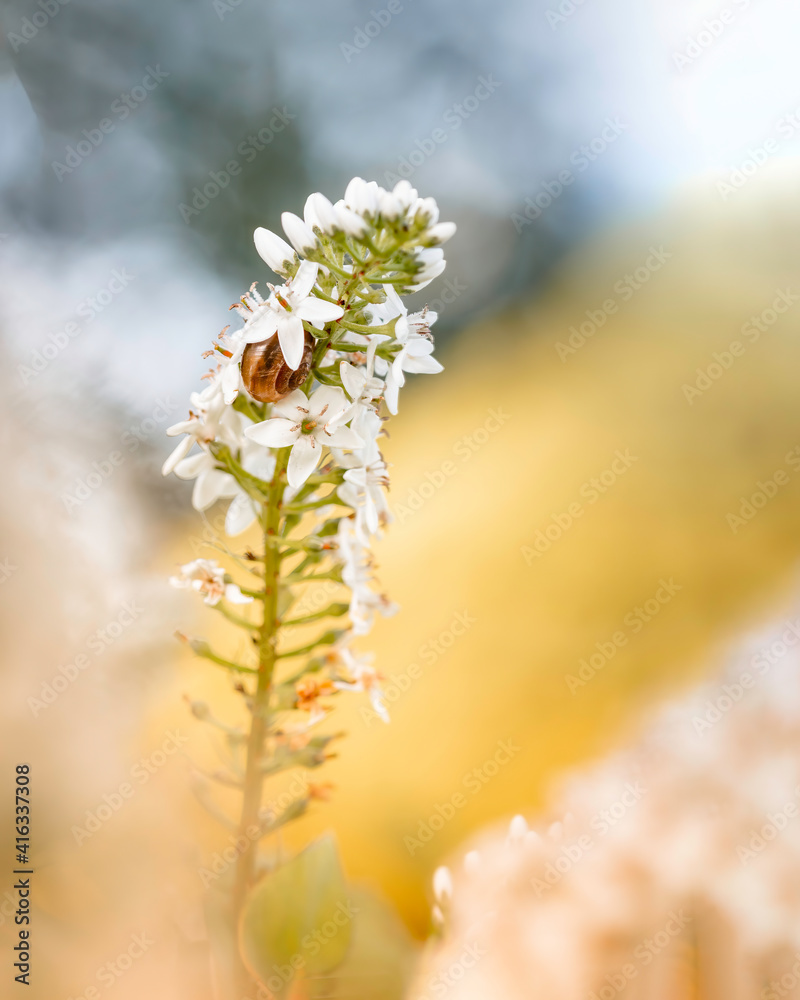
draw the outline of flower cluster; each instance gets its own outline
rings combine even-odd
[[[236,664],[212,653],[205,642],[193,641],[194,650],[242,676],[252,673],[270,721],[267,733],[304,733],[327,714],[325,697],[347,689],[367,693],[378,716],[388,721],[377,672],[368,657],[351,649],[352,639],[367,634],[377,613],[387,615],[396,609],[376,585],[370,544],[392,517],[387,503],[388,471],[381,449],[385,420],[398,412],[398,396],[409,373],[439,373],[431,332],[437,314],[427,309],[410,315],[401,297],[422,289],[445,269],[441,245],[454,234],[455,224],[438,221],[438,206],[403,180],[391,191],[356,177],[336,204],[318,192],[308,197],[302,218],[287,212],[281,217],[285,238],[260,227],[254,232],[256,251],[282,281],[259,291],[256,283],[231,308],[242,322],[237,328],[226,327],[206,356],[217,359],[203,391],[192,394],[189,416],[166,431],[181,438],[162,470],[194,483],[192,503],[199,512],[226,500],[225,532],[233,537],[258,524],[264,538],[264,554],[243,553],[238,565],[253,578],[238,586],[214,560],[202,559],[184,566],[172,584],[198,590],[208,604],[253,633],[259,662]],[[295,650],[285,648],[290,629],[346,614],[349,626],[329,630]],[[306,588],[318,582],[350,594],[320,611],[304,614]],[[248,601],[264,607],[260,622],[233,613],[228,606]],[[306,666],[285,676],[279,668],[284,658],[303,655]],[[257,692],[240,685],[253,707]]]
[[[687,968],[703,969],[703,996],[726,996],[733,981],[741,998],[796,996],[800,942],[800,653],[793,625],[785,620],[743,644],[722,676],[660,713],[634,745],[570,777],[554,805],[559,820],[530,829],[523,816],[514,817],[508,832],[491,832],[476,842],[453,875],[443,867],[435,873],[433,919],[444,935],[429,955],[413,996],[434,996],[431,984],[444,982],[470,947],[480,958],[448,993],[455,1000],[475,1000],[488,996],[569,1000],[614,996],[636,979],[630,990],[643,1000],[665,996],[664,983],[676,985],[667,995],[689,995],[681,988]]]

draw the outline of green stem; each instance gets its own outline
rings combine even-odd
[[[266,737],[269,729],[269,707],[276,656],[276,637],[279,626],[278,601],[280,562],[276,548],[270,542],[280,531],[280,500],[285,487],[285,474],[290,450],[283,449],[277,453],[274,474],[270,484],[268,502],[265,507],[262,521],[264,540],[264,588],[262,596],[264,609],[258,640],[259,661],[257,687],[253,698],[251,726],[247,741],[246,760],[242,808],[239,825],[239,835],[247,845],[238,857],[233,897],[234,926],[237,927],[246,895],[256,876],[258,837],[250,837],[247,832],[261,825],[259,814],[261,809],[263,781],[262,759]],[[239,996],[246,996],[249,974],[241,967],[241,980],[244,987]]]

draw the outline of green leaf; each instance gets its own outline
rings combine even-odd
[[[312,976],[330,972],[344,960],[350,943],[352,926],[349,891],[342,872],[334,839],[325,835],[285,864],[269,873],[252,890],[244,905],[239,931],[239,940],[242,956],[250,971],[279,997],[284,997],[297,973]]]
[[[353,939],[344,962],[328,973],[310,976],[296,996],[316,1000],[335,996],[355,1000],[401,1000],[408,996],[418,954],[415,944],[396,913],[385,901],[366,890],[354,889],[351,899],[351,908],[357,910],[354,920]]]

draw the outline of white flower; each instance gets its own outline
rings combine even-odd
[[[344,666],[347,679],[338,678],[333,682],[336,689],[367,693],[373,709],[382,721],[388,724],[391,720],[381,688],[379,675],[372,665],[373,654],[355,654],[349,647],[351,636],[345,636],[332,647],[329,655],[335,661],[339,661]]]
[[[402,346],[390,365],[378,358],[375,366],[386,370],[385,399],[390,413],[397,415],[399,390],[405,384],[405,373],[419,373],[434,374],[443,371],[443,366],[431,356],[434,348],[428,335],[430,326],[437,320],[437,313],[426,309],[409,315],[405,305],[393,287],[387,285],[383,287],[387,296],[386,302],[371,310],[373,321],[386,322],[396,315],[395,340]]]
[[[396,613],[399,607],[384,595],[378,593],[372,589],[373,580],[370,557],[357,535],[356,528],[350,519],[345,518],[340,521],[337,533],[337,552],[339,560],[342,564],[342,580],[351,591],[351,596],[349,612],[354,635],[363,635],[369,632],[376,611],[387,617]]]
[[[230,602],[238,604],[252,603],[253,598],[242,593],[238,585],[225,582],[225,570],[215,560],[198,559],[181,567],[179,576],[171,577],[169,583],[179,589],[192,589],[204,595],[204,603],[215,607],[223,597]]]
[[[279,342],[286,364],[295,371],[302,360],[305,339],[303,319],[318,326],[341,317],[344,309],[333,303],[329,303],[310,295],[318,274],[318,264],[304,260],[300,265],[295,276],[283,285],[272,289],[272,294],[266,302],[253,298],[254,308],[243,329],[234,335],[235,346],[229,363],[223,374],[223,381],[227,402],[232,402],[239,389],[238,365],[247,344],[262,342],[277,333]]]
[[[330,201],[323,194],[316,192],[308,196],[304,208],[304,218],[306,223],[312,230],[316,228],[328,235],[332,235],[340,228],[336,211]]]
[[[255,502],[243,489],[239,488],[227,510],[225,522],[225,531],[227,535],[234,536],[242,533],[254,523],[258,515],[258,508]],[[265,481],[271,480],[274,473],[275,459],[273,454],[255,442],[247,439],[243,442],[238,460],[246,472]]]
[[[409,287],[411,291],[419,291],[425,287],[445,270],[446,264],[441,247],[419,249],[416,253],[417,261],[422,265],[421,269],[415,276],[415,283]],[[443,225],[454,225],[452,224],[439,224]]]
[[[188,419],[170,426],[166,431],[167,436],[185,435],[178,444],[162,466],[162,475],[167,475],[175,470],[177,465],[189,452],[194,444],[206,445],[215,440],[220,432],[221,424],[226,412],[220,378],[218,374],[201,393],[193,392],[190,397],[192,409]]]
[[[293,447],[286,472],[289,485],[296,488],[302,486],[319,463],[324,446],[355,449],[363,444],[362,440],[349,426],[336,427],[337,421],[348,408],[348,399],[339,387],[321,386],[308,399],[300,388],[272,406],[274,417],[246,428],[245,436],[258,443],[273,448]]]
[[[281,220],[284,231],[297,252],[301,256],[314,252],[320,245],[311,227],[302,219],[290,212],[284,212],[281,216]]]
[[[385,491],[388,484],[387,467],[381,458],[367,465],[349,469],[344,474],[345,483],[337,488],[337,495],[356,511],[356,525],[362,540],[366,545],[369,535],[377,534],[381,525],[387,523],[390,517]]]
[[[205,450],[182,460],[175,467],[174,472],[180,479],[195,480],[192,496],[192,506],[199,511],[203,511],[214,504],[217,500],[236,496],[240,489],[232,475],[217,468],[217,461],[211,453]]]
[[[440,866],[434,871],[433,880],[433,889],[436,900],[441,904],[448,902],[453,898],[453,882],[451,873],[448,867],[444,866]]]
[[[235,496],[240,489],[232,475],[218,468],[217,460],[205,446],[206,442],[202,440],[203,450],[194,455],[179,460],[172,469],[179,478],[187,480],[196,480],[192,496],[192,506],[199,511],[205,510],[218,500]],[[238,451],[242,443],[242,429],[246,418],[229,407],[225,407],[216,425],[213,439],[227,445],[234,452]]]
[[[257,252],[272,270],[284,277],[289,275],[294,265],[298,263],[297,256],[291,247],[279,236],[267,229],[260,227],[254,231],[254,241]]]
[[[418,200],[418,191],[412,187],[408,180],[403,179],[396,184],[391,193],[381,189],[380,196],[380,207],[381,215],[388,220],[394,220],[407,213],[408,209]]]
[[[359,177],[354,177],[349,183],[345,192],[344,202],[348,207],[361,216],[375,217],[379,212],[380,200],[383,190],[375,181],[367,182]]]

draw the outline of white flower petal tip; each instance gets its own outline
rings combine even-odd
[[[510,823],[509,832],[509,840],[515,843],[519,843],[523,841],[529,829],[528,824],[524,817],[518,814],[513,817]]]
[[[302,219],[290,212],[283,212],[281,218],[281,223],[289,241],[300,256],[315,251],[318,246],[318,239],[309,225]]]
[[[267,229],[260,227],[254,231],[254,244],[259,255],[274,272],[283,276],[290,274],[297,261],[297,255],[290,245],[279,236]]]
[[[435,871],[433,875],[433,887],[434,895],[438,903],[442,904],[451,900],[453,896],[453,884],[451,872],[447,866],[439,866]]]
[[[467,853],[463,860],[463,867],[465,872],[469,875],[473,875],[480,871],[481,865],[481,858],[480,854],[476,849]]]
[[[245,604],[252,603],[254,599],[253,597],[242,593],[238,585],[230,583],[225,586],[225,598],[228,602],[238,604]]]
[[[455,223],[449,222],[442,222],[432,226],[427,231],[427,238],[434,245],[439,245],[448,241],[457,232],[457,227]]]

